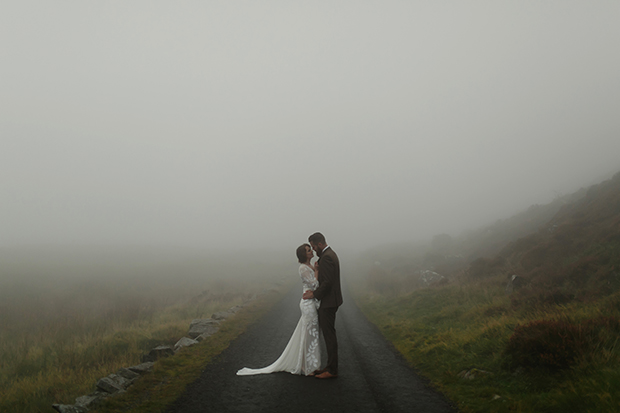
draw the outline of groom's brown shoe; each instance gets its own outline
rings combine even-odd
[[[321,374],[327,370],[324,369],[318,369],[316,370],[310,374],[308,375],[311,376],[316,376]]]
[[[338,376],[337,374],[333,374],[328,371],[324,371],[324,372],[316,376],[315,377],[315,378],[320,379],[326,379],[337,378]]]

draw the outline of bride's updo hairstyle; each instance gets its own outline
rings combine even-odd
[[[297,248],[296,253],[299,263],[304,263],[307,261],[306,248],[306,247],[311,248],[309,244],[303,244]]]

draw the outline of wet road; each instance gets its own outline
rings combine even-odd
[[[252,376],[236,376],[236,371],[243,367],[264,367],[276,360],[285,347],[299,319],[300,288],[293,288],[268,314],[239,337],[218,357],[170,408],[167,412],[297,412],[419,412],[428,413],[457,411],[443,396],[427,386],[426,381],[418,376],[383,337],[375,326],[368,321],[345,291],[344,304],[338,311],[336,325],[339,344],[340,375],[338,379],[324,380],[284,373]]]

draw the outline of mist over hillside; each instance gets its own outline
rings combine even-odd
[[[370,277],[370,282],[377,290],[403,293],[429,285],[423,281],[425,274],[436,273],[435,282],[439,280],[448,281],[482,278],[502,274],[508,278],[514,275],[521,276],[521,282],[533,283],[537,288],[568,289],[565,295],[571,299],[583,293],[582,289],[608,293],[613,291],[609,285],[616,284],[617,259],[613,256],[620,231],[620,172],[611,178],[568,195],[558,197],[550,203],[541,205],[537,204],[515,215],[458,235],[439,234],[425,242],[392,244],[369,250],[360,259],[358,272]]]

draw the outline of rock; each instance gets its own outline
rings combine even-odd
[[[495,394],[492,399],[492,400],[496,400],[501,399],[501,396],[500,396],[496,394]]]
[[[97,382],[96,387],[101,390],[107,393],[112,394],[116,393],[122,390],[123,390],[122,386],[110,378],[108,377],[104,377]]]
[[[101,401],[107,397],[108,393],[103,393],[96,390],[94,393],[76,398],[75,403],[77,405],[89,409],[94,407],[98,405]]]
[[[123,390],[127,389],[133,382],[133,380],[129,380],[126,378],[120,375],[116,374],[111,374],[107,377],[119,384]]]
[[[473,368],[469,370],[464,370],[459,373],[458,376],[459,377],[463,379],[469,380],[473,380],[477,377],[485,376],[487,375],[491,375],[492,373],[487,371],[481,370],[474,368]]]
[[[143,356],[142,359],[143,362],[152,362],[156,361],[161,358],[164,358],[169,356],[174,355],[174,349],[170,346],[159,346],[149,351],[151,352],[147,353],[149,354]]]
[[[125,368],[121,368],[116,374],[132,382],[136,380],[140,375],[140,374],[129,369]]]
[[[146,362],[141,364],[129,367],[128,366],[128,370],[132,371],[141,375],[149,371],[153,368],[154,364],[153,362]]]
[[[188,334],[190,338],[195,338],[205,333],[213,334],[219,329],[218,325],[219,321],[211,319],[196,319],[191,322],[190,327]]]
[[[257,294],[255,293],[250,296],[246,297],[243,301],[245,303],[247,303],[253,301],[257,299]]]
[[[57,411],[60,413],[85,413],[89,410],[87,408],[80,406],[71,405],[67,405],[53,404],[52,407]]]
[[[110,375],[99,380],[96,385],[99,389],[103,391],[108,393],[113,394],[125,389],[131,385],[132,381],[128,380],[123,377],[119,375],[114,374],[110,374]]]
[[[180,349],[184,347],[188,347],[193,345],[198,344],[198,341],[187,337],[182,337],[174,346],[174,348],[175,352],[180,350]]]
[[[216,327],[215,330],[207,332],[206,332],[195,338],[196,341],[200,342],[209,337],[215,333],[220,329]]]
[[[143,373],[151,369],[154,363],[150,362],[127,368],[120,369],[117,374],[112,374],[97,381],[96,386],[98,390],[88,395],[78,397],[75,401],[75,405],[66,405],[54,404],[52,407],[61,413],[83,413],[99,405],[102,400],[112,395],[116,395],[124,393],[127,388],[140,376],[139,372]]]
[[[227,311],[234,313],[236,313],[242,309],[243,307],[242,305],[239,305],[232,307]]]
[[[429,285],[434,284],[444,279],[444,277],[436,272],[429,270],[422,270],[424,271],[420,271],[420,280],[423,283],[428,286]]]
[[[212,319],[217,320],[225,320],[235,314],[229,311],[222,311],[220,312],[215,313],[212,315]]]
[[[512,276],[506,287],[506,293],[510,295],[511,294],[515,291],[521,288],[525,283],[524,279],[521,277],[517,275],[512,275]]]

